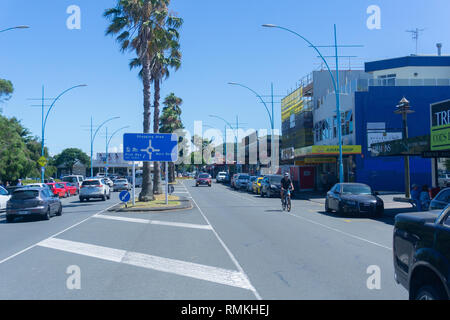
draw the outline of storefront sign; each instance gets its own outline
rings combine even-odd
[[[450,150],[450,100],[437,103],[431,105],[431,151]]]
[[[369,132],[367,133],[368,143],[368,149],[369,153],[371,150],[371,146],[376,143],[387,142],[389,141],[400,140],[403,138],[402,132],[388,132],[380,131],[378,132]]]
[[[337,158],[332,158],[329,157],[325,158],[305,158],[305,163],[308,164],[322,164],[331,163],[335,163],[337,162]]]
[[[397,140],[388,142],[378,143],[372,145],[371,152],[373,157],[386,156],[407,156],[405,155],[414,156],[421,156],[425,152],[429,151],[430,147],[429,136],[410,137],[406,142],[403,140]]]
[[[339,146],[323,146],[315,145],[317,146],[312,146],[312,155],[338,155],[340,150],[339,151]],[[342,148],[343,154],[349,155],[350,154],[361,154],[363,148],[359,145],[343,145]]]

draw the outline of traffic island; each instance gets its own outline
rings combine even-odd
[[[169,196],[168,200],[169,200],[167,205],[166,203],[164,194],[160,195],[155,195],[155,201],[146,202],[136,201],[134,206],[131,201],[126,204],[121,203],[107,211],[114,212],[154,212],[167,211],[187,209],[193,208],[191,202],[188,198],[184,197],[176,196]]]

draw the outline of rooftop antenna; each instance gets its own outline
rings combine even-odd
[[[405,31],[412,34],[412,39],[415,40],[416,44],[416,56],[418,53],[418,47],[419,37],[421,32],[425,31],[425,29],[420,29],[416,28],[415,30],[409,30]]]

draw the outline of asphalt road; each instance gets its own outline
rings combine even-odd
[[[280,211],[280,199],[263,199],[250,194],[234,191],[223,185],[196,188],[192,181],[186,181],[175,189],[178,195],[192,197],[193,208],[189,210],[158,213],[113,213],[105,210],[118,202],[118,193],[114,194],[111,200],[104,202],[79,203],[77,198],[64,199],[64,214],[49,221],[24,221],[8,224],[0,219],[0,299],[317,299],[407,299],[407,292],[394,282],[392,256],[392,220],[353,219],[341,218],[324,213],[321,204],[303,200],[294,200],[291,214]],[[381,288],[370,290],[367,285],[368,276],[367,269],[371,266],[378,266],[381,273]]]

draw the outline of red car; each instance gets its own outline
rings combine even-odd
[[[78,190],[77,186],[73,183],[63,182],[58,183],[64,185],[66,190],[68,191],[69,195],[69,196],[76,195],[78,194]]]
[[[61,183],[48,183],[47,185],[50,187],[53,193],[53,194],[57,195],[61,198],[66,197],[68,197],[70,193],[68,189],[66,189],[65,185]]]
[[[211,176],[209,174],[203,173],[201,175],[200,173],[196,180],[196,187],[200,186],[201,185],[208,185],[210,188],[212,184]]]

